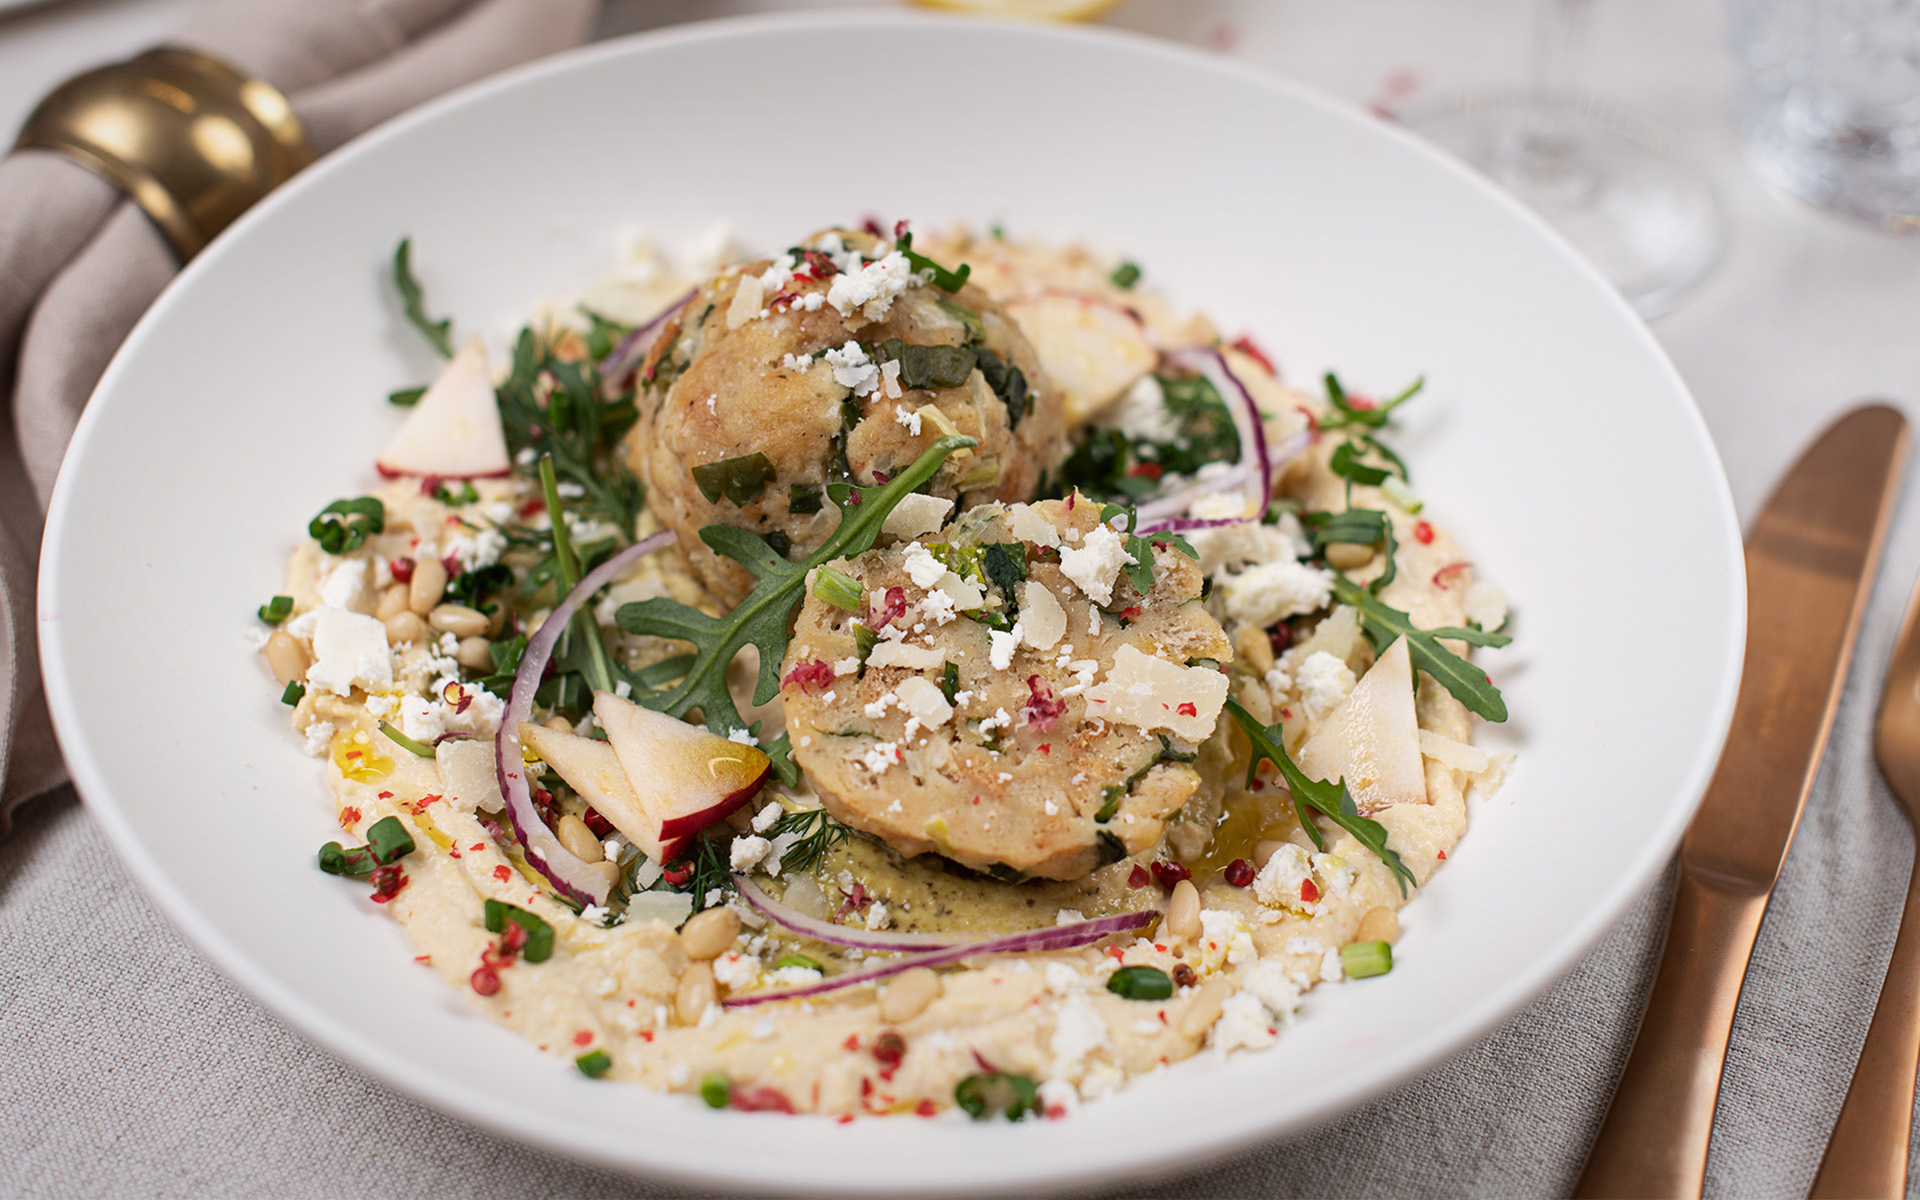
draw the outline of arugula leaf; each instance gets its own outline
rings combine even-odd
[[[1324,554],[1327,545],[1338,544],[1380,545],[1384,564],[1381,574],[1367,586],[1370,591],[1377,594],[1397,576],[1397,542],[1387,515],[1383,510],[1349,509],[1339,512],[1314,512],[1300,514],[1301,524],[1311,531],[1316,554]]]
[[[399,407],[411,407],[416,405],[427,389],[424,385],[409,388],[399,389],[389,393],[387,398],[390,404]]]
[[[643,487],[614,448],[638,417],[631,396],[608,398],[602,392],[603,383],[592,364],[563,360],[528,328],[517,339],[509,375],[495,391],[509,448],[517,454],[529,448],[537,455],[552,455],[556,472],[585,491],[574,510],[581,516],[601,519],[623,530],[632,530],[643,500]]]
[[[1356,609],[1364,632],[1378,653],[1385,650],[1396,638],[1405,637],[1414,667],[1429,674],[1471,711],[1492,722],[1506,721],[1508,714],[1504,699],[1484,672],[1440,644],[1440,639],[1458,640],[1477,646],[1502,647],[1512,642],[1510,636],[1449,626],[1425,631],[1415,627],[1410,616],[1381,602],[1373,592],[1336,572],[1332,585],[1335,599]]]
[[[1263,726],[1235,700],[1226,701],[1227,710],[1253,746],[1248,771],[1248,784],[1253,782],[1255,769],[1262,758],[1274,764],[1287,784],[1301,824],[1317,848],[1325,850],[1324,837],[1309,812],[1309,807],[1330,819],[1378,857],[1394,874],[1404,898],[1409,884],[1419,885],[1398,855],[1388,847],[1386,827],[1360,814],[1343,779],[1329,783],[1312,780],[1294,763],[1283,748],[1282,725]]]
[[[1367,486],[1379,486],[1393,473],[1386,469],[1368,466],[1359,461],[1360,449],[1356,447],[1355,441],[1349,440],[1336,447],[1329,459],[1329,466],[1333,473],[1352,482]]]
[[[1420,377],[1396,396],[1374,405],[1355,404],[1346,394],[1336,375],[1329,371],[1323,378],[1330,405],[1335,410],[1334,414],[1321,419],[1319,425],[1322,432],[1357,427],[1378,429],[1386,426],[1393,410],[1419,393],[1424,388],[1424,376]]]
[[[789,485],[787,512],[792,515],[804,515],[820,512],[823,504],[821,486],[812,484],[797,483]]]
[[[410,259],[410,238],[403,238],[397,246],[393,262],[393,278],[402,300],[406,317],[443,357],[452,357],[451,334],[451,321],[448,317],[435,321],[426,311],[424,293],[412,270]]]
[[[548,510],[553,517],[551,534],[559,575],[560,596],[565,596],[578,585],[586,569],[574,551],[558,491],[553,461],[551,455],[542,457],[539,466],[540,478]],[[569,627],[563,635],[563,644],[577,639],[586,648],[587,661],[582,674],[595,691],[616,691],[615,667],[590,604],[582,604],[574,614]]]
[[[707,525],[699,534],[711,549],[742,564],[758,581],[746,598],[726,617],[714,617],[662,596],[622,605],[616,614],[618,627],[631,634],[663,637],[692,644],[696,659],[678,683],[667,689],[634,693],[637,702],[678,717],[698,708],[708,729],[724,737],[745,726],[727,687],[728,668],[739,651],[750,643],[759,651],[759,671],[752,702],[763,705],[778,695],[781,667],[788,641],[788,625],[811,569],[837,558],[859,554],[872,546],[886,517],[902,498],[930,479],[953,451],[978,444],[970,437],[944,437],[935,441],[914,463],[879,488],[859,488],[843,482],[829,486],[827,495],[840,511],[840,522],[831,536],[806,560],[796,563],[775,552],[759,535],[727,525]],[[783,754],[774,759],[787,783],[798,781],[790,760]]]
[[[931,271],[933,284],[941,290],[950,294],[959,291],[970,275],[970,266],[964,263],[956,270],[948,270],[929,258],[912,250],[912,232],[901,232],[895,241],[895,248],[905,255],[915,273]]]
[[[1134,533],[1139,518],[1134,506],[1107,503],[1102,505],[1101,520],[1105,523],[1122,514],[1127,517],[1123,540],[1123,548],[1133,561],[1123,569],[1138,594],[1144,598],[1154,587],[1153,565],[1154,559],[1153,550],[1156,545],[1170,545],[1196,560],[1198,553],[1182,535],[1172,532],[1159,532],[1144,536]]]

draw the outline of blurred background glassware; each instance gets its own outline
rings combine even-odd
[[[1894,233],[1920,233],[1920,0],[1730,0],[1731,36],[1741,67],[1741,116],[1750,160],[1767,181],[1816,206]]]
[[[1644,317],[1667,313],[1713,268],[1721,253],[1723,224],[1713,191],[1703,176],[1676,157],[1652,122],[1585,94],[1579,82],[1587,43],[1590,0],[1536,0],[1534,46],[1528,87],[1516,93],[1455,97],[1402,112],[1401,121],[1471,164],[1534,209],[1579,248]]]

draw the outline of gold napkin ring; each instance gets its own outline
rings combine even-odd
[[[273,87],[201,52],[160,46],[130,60],[77,75],[48,94],[28,118],[14,149],[43,149],[62,153],[106,177],[129,194],[153,219],[184,263],[250,206],[314,160],[305,132],[285,97]]]

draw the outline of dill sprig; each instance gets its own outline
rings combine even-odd
[[[834,819],[824,808],[785,813],[768,829],[768,836],[776,838],[789,832],[801,835],[783,853],[780,860],[783,871],[804,872],[813,870],[829,851],[847,841],[850,831],[848,827]]]

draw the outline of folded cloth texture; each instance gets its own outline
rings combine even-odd
[[[64,452],[92,389],[123,339],[181,266],[146,214],[103,178],[55,152],[21,151],[0,161],[0,394],[10,398],[8,419],[0,423],[0,836],[17,804],[65,780],[40,686],[33,610],[35,569],[46,507]],[[217,57],[286,93],[317,154],[324,154],[362,131],[451,88],[582,42],[593,28],[600,0],[211,0],[172,41]]]

